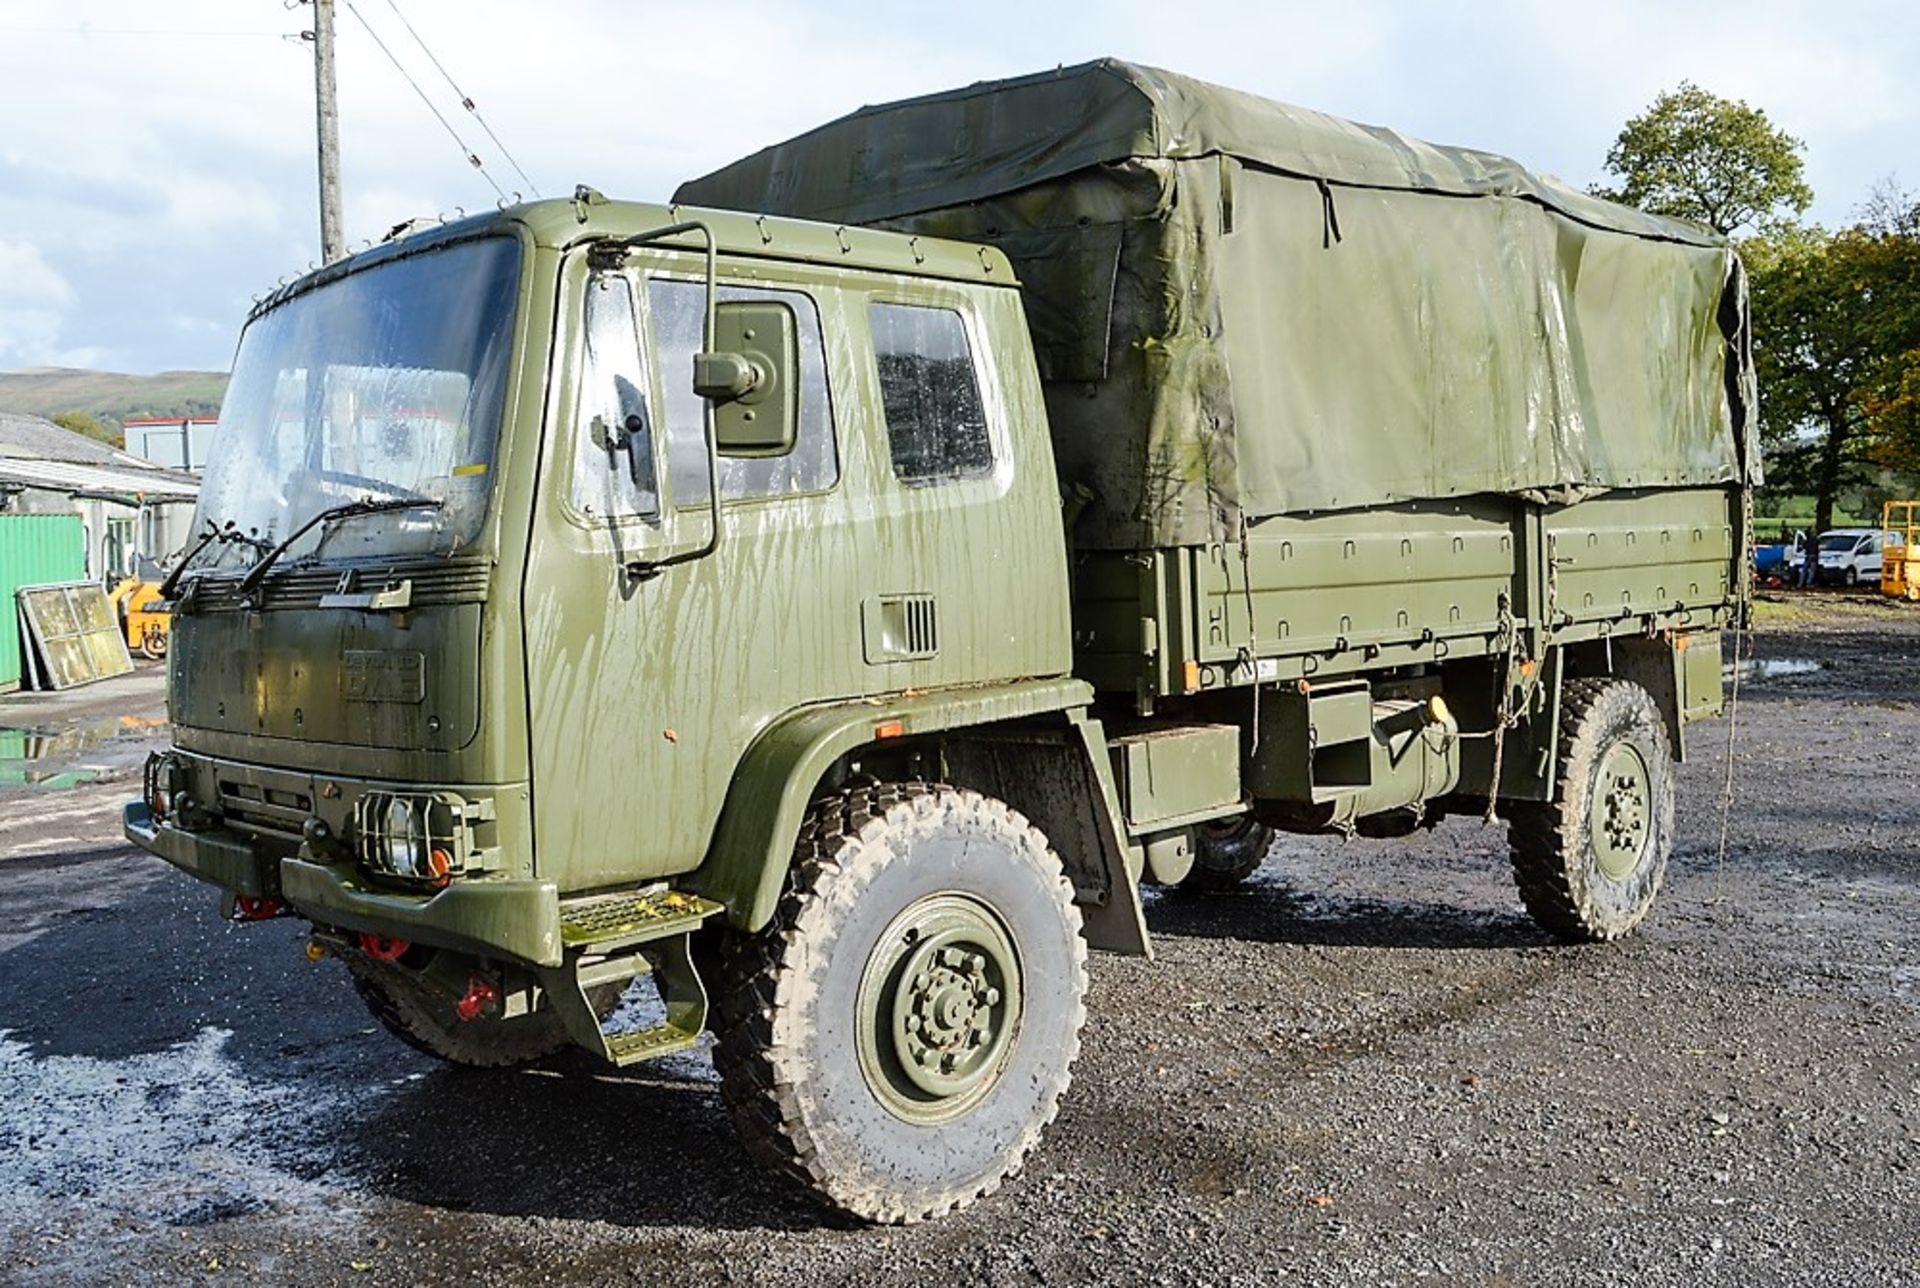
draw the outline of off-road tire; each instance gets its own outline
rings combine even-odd
[[[1255,819],[1248,813],[1215,824],[1201,824],[1197,829],[1192,868],[1179,883],[1181,889],[1208,893],[1225,892],[1239,887],[1261,866],[1273,843],[1275,832],[1271,826]]]
[[[453,1064],[475,1068],[504,1068],[527,1064],[564,1048],[570,1040],[558,1016],[546,1009],[508,1019],[488,1015],[464,1022],[453,1013],[453,998],[423,983],[408,968],[352,954],[344,957],[355,989],[376,1021],[412,1048]]]
[[[1570,681],[1564,689],[1553,799],[1549,802],[1511,802],[1508,806],[1510,855],[1520,898],[1537,925],[1569,942],[1612,941],[1632,931],[1651,908],[1666,872],[1674,828],[1674,781],[1666,726],[1651,696],[1637,684],[1619,679],[1586,678]],[[1603,870],[1592,832],[1592,797],[1608,754],[1622,742],[1632,747],[1645,767],[1647,783],[1645,846],[1632,870],[1617,878]]]
[[[1079,1044],[1087,981],[1081,919],[1059,859],[1038,829],[1003,803],[968,790],[918,783],[858,787],[816,802],[801,828],[788,883],[773,923],[760,934],[727,937],[715,1056],[725,1098],[748,1152],[828,1206],[863,1221],[899,1224],[937,1217],[986,1196],[1017,1171],[1057,1112]],[[865,1071],[856,1039],[873,964],[896,950],[888,932],[929,900],[955,895],[975,901],[1000,920],[1019,962],[1019,1013],[1010,1036],[959,1116],[933,1123],[909,1121],[890,1108]]]

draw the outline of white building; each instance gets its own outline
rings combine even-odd
[[[133,418],[122,421],[126,452],[163,467],[200,474],[205,470],[218,422],[216,418],[183,417],[179,418]]]

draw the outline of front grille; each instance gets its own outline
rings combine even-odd
[[[220,813],[228,824],[242,830],[270,833],[292,839],[298,839],[312,808],[311,797],[301,793],[263,787],[253,784],[222,779],[218,783]]]
[[[317,608],[322,598],[337,592],[344,572],[352,571],[355,588],[372,591],[404,580],[412,582],[410,608],[485,602],[490,588],[491,562],[483,558],[459,558],[430,563],[410,562],[392,565],[373,565],[294,567],[270,572],[255,592],[256,606],[263,610]],[[190,580],[192,608],[196,611],[233,611],[243,602],[238,590],[240,574],[206,574]]]

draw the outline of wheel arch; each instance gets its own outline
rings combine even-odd
[[[1650,695],[1666,729],[1671,757],[1677,764],[1686,761],[1685,726],[1689,718],[1690,689],[1699,687],[1696,679],[1690,687],[1687,656],[1694,636],[1667,632],[1657,636],[1638,635],[1571,646],[1567,679],[1610,678],[1632,682]],[[1719,637],[1716,631],[1700,632],[1703,647],[1712,650],[1711,668],[1718,668]]]
[[[978,729],[1041,715],[1083,711],[1093,699],[1091,686],[1069,677],[915,693],[798,708],[775,720],[751,743],[736,768],[704,861],[683,883],[685,888],[722,903],[732,926],[752,933],[765,927],[773,918],[807,808],[835,765],[860,748],[959,729]]]

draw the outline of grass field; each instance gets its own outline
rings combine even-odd
[[[68,411],[85,411],[117,425],[131,417],[216,416],[228,379],[222,372],[182,371],[140,375],[66,368],[36,368],[0,373],[0,410],[49,417]]]

